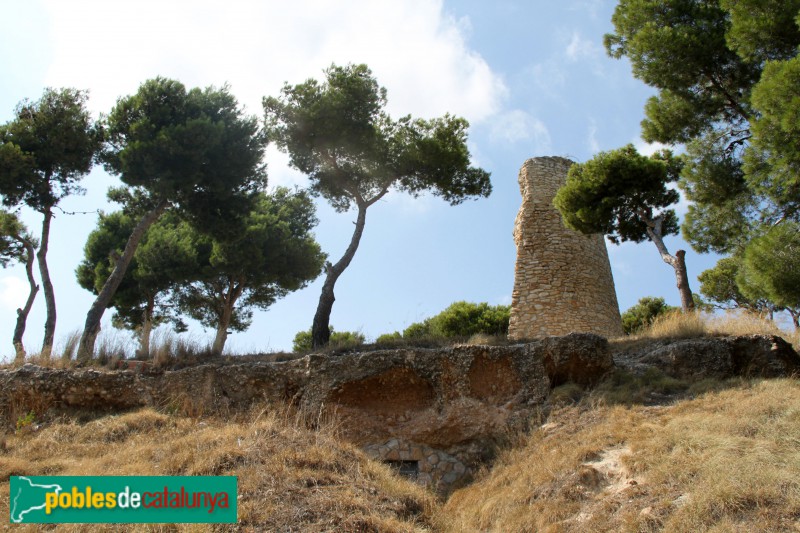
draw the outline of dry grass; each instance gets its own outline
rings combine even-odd
[[[638,334],[618,338],[611,341],[613,345],[629,347],[646,343],[652,340],[694,338],[705,336],[729,336],[752,335],[756,334],[781,336],[797,349],[800,345],[800,332],[783,330],[773,321],[752,313],[741,311],[728,311],[720,315],[713,315],[701,312],[683,313],[678,311],[662,315],[656,318],[652,325]]]
[[[475,484],[453,494],[436,524],[444,531],[796,531],[800,526],[800,383],[792,379],[750,383],[666,407],[633,407],[592,405],[588,402],[559,409],[551,415],[550,422],[532,434],[525,445],[509,451]],[[618,464],[608,467],[608,458],[618,456]]]
[[[234,529],[253,531],[424,531],[438,504],[424,489],[392,474],[389,468],[370,460],[356,448],[338,441],[329,423],[314,431],[306,429],[303,420],[287,413],[254,412],[235,420],[203,419],[166,415],[149,409],[123,415],[105,417],[85,424],[65,422],[35,431],[24,431],[5,438],[5,449],[0,456],[0,510],[8,513],[9,475],[238,475],[238,524]],[[209,525],[140,525],[136,531],[203,531],[211,529]],[[119,530],[119,526],[63,525],[58,530],[73,531]],[[232,526],[216,526],[216,530],[229,530]],[[37,531],[35,526],[22,530]]]

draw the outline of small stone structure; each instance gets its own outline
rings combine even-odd
[[[552,203],[558,189],[564,185],[571,160],[559,157],[537,157],[526,161],[520,171],[519,183],[523,199],[515,224],[514,235],[517,251],[514,288],[512,298],[509,339],[529,339],[548,336],[566,335],[572,332],[593,333],[608,337],[621,336],[623,332],[611,269],[603,236],[599,234],[585,235],[566,227]]]
[[[395,463],[415,463],[414,474],[409,476],[416,482],[422,485],[431,487],[443,494],[449,493],[455,485],[471,472],[464,464],[455,457],[440,450],[434,449],[424,445],[410,443],[396,438],[388,441],[384,444],[376,444],[365,447],[364,451],[374,459],[391,465]]]

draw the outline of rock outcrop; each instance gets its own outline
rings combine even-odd
[[[780,337],[768,335],[751,335],[737,337],[701,338],[654,342],[645,349],[637,349],[619,354],[614,358],[617,365],[636,374],[640,374],[653,367],[674,378],[695,380],[707,378],[722,379],[737,377],[757,377],[768,378],[790,376],[800,373],[800,358],[789,343]]]
[[[464,481],[510,431],[525,429],[530,420],[540,420],[546,413],[551,389],[568,381],[590,387],[616,366],[638,373],[654,367],[677,378],[752,376],[776,377],[800,373],[800,356],[779,337],[759,336],[663,341],[612,357],[607,339],[593,334],[573,334],[509,346],[460,346],[436,349],[404,349],[345,354],[337,357],[315,355],[280,363],[257,361],[211,363],[174,371],[67,369],[50,369],[29,365],[0,372],[0,413],[7,427],[13,427],[17,419],[33,410],[39,420],[51,413],[102,413],[154,406],[192,415],[223,414],[261,403],[282,410],[290,403],[315,420],[335,416],[344,437],[358,444],[376,458],[412,471],[419,481],[435,485],[442,493]]]
[[[316,355],[281,363],[253,362],[212,363],[168,372],[75,370],[49,369],[28,365],[16,370],[0,372],[0,410],[7,425],[13,426],[17,418],[33,410],[39,418],[47,413],[73,412],[111,412],[146,406],[158,406],[194,415],[211,412],[222,413],[260,403],[281,407],[291,403],[315,419],[335,415],[344,437],[393,462],[393,454],[414,457],[410,461],[431,457],[420,471],[421,480],[436,481],[443,492],[469,474],[510,429],[524,429],[529,420],[544,409],[551,387],[565,378],[589,383],[613,367],[607,340],[595,335],[573,335],[512,346],[459,346],[441,349],[402,349],[348,354],[336,357]],[[578,371],[574,355],[561,358],[560,354],[579,354],[587,369]],[[397,441],[394,448],[385,444]]]

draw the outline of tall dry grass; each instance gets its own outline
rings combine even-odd
[[[677,338],[691,338],[704,336],[739,335],[775,335],[783,337],[797,349],[800,345],[800,333],[795,330],[782,329],[775,321],[752,313],[737,310],[727,311],[721,314],[711,314],[703,312],[694,312],[690,313],[676,312],[667,313],[656,318],[650,326],[638,334],[617,339],[617,341],[644,341],[656,339]]]
[[[88,423],[64,422],[35,431],[25,431],[7,436],[0,460],[0,499],[1,520],[8,521],[9,475],[233,475],[238,477],[238,529],[249,531],[426,531],[438,504],[434,497],[418,486],[394,475],[388,467],[371,461],[358,449],[337,439],[335,427],[314,417],[315,430],[306,429],[307,419],[289,412],[256,411],[228,420],[168,415],[149,409],[123,415],[103,417]],[[127,526],[125,530],[148,531],[189,531],[228,530],[231,526],[187,525],[166,526],[156,525]],[[69,524],[57,527],[61,531],[119,531],[121,526]],[[21,531],[39,531],[38,526],[20,526]]]
[[[560,409],[551,415],[549,423],[533,433],[525,445],[507,452],[492,470],[471,486],[454,493],[436,524],[444,531],[633,531],[796,531],[800,526],[800,382],[787,379],[750,383],[666,407],[630,407],[583,404]]]
[[[178,335],[168,328],[158,328],[152,333],[149,360],[157,366],[166,367],[185,366],[204,361],[211,357],[211,350],[209,341],[196,336]],[[119,360],[134,358],[139,347],[139,340],[132,332],[110,328],[99,333],[95,346],[95,353],[89,364],[114,368]],[[23,362],[51,368],[68,368],[76,364],[77,349],[82,331],[76,330],[69,333],[55,345],[52,353],[57,355],[45,358],[38,353],[29,353]],[[23,363],[11,360],[4,366],[13,367]],[[226,349],[224,356],[238,355]]]

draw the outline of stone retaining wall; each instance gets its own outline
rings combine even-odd
[[[375,444],[365,447],[364,451],[373,459],[390,464],[396,461],[417,462],[417,473],[411,478],[416,482],[422,485],[431,487],[441,494],[447,494],[472,472],[455,457],[443,451],[397,439],[392,439],[383,444]]]

